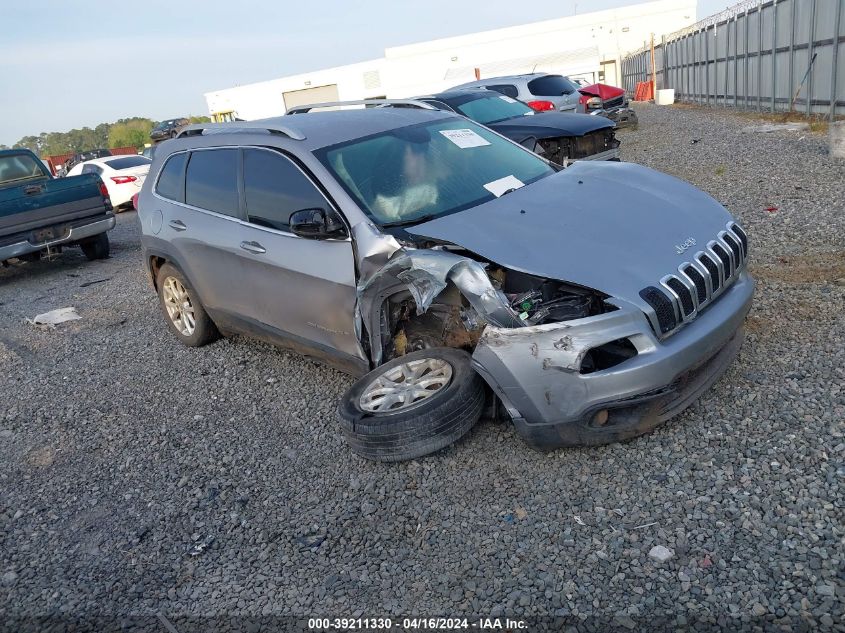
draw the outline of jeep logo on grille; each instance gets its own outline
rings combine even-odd
[[[691,237],[679,245],[675,245],[676,253],[679,254],[683,254],[687,250],[696,244],[696,240]]]

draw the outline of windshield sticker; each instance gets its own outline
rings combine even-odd
[[[484,185],[484,188],[491,192],[494,196],[499,197],[512,190],[520,188],[524,186],[524,183],[512,175],[508,175],[508,176],[495,180]]]
[[[471,129],[457,129],[453,130],[440,130],[440,133],[460,148],[469,148],[490,145],[490,143]]]
[[[516,100],[508,96],[503,95],[501,96],[498,97],[508,103],[516,103]]]

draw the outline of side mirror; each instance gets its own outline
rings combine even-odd
[[[345,226],[336,213],[319,208],[297,210],[292,213],[289,220],[290,231],[294,234],[303,238],[318,239],[343,238],[348,235]]]

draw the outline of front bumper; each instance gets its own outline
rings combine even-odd
[[[681,412],[722,375],[738,352],[744,336],[743,323],[752,301],[755,282],[744,271],[723,295],[691,323],[664,340],[658,339],[643,313],[628,303],[618,302],[619,309],[596,317],[532,327],[511,329],[487,327],[473,355],[473,364],[501,399],[523,438],[534,447],[545,450],[566,446],[603,444],[640,435]],[[580,373],[581,360],[589,350],[618,339],[628,339],[637,349],[637,355],[612,368],[587,374]]]
[[[36,232],[32,231],[0,239],[0,262],[5,260],[40,251],[51,247],[69,244],[106,232],[114,228],[115,224],[115,217],[111,212],[107,214],[85,219],[54,227],[53,227],[60,236],[49,240],[39,241],[36,237]]]
[[[635,110],[627,106],[622,106],[606,110],[593,110],[588,114],[602,116],[609,119],[615,123],[617,128],[634,127],[638,126],[638,118]]]
[[[611,160],[616,161],[620,160],[620,151],[618,147],[585,157],[576,159],[568,159],[568,162],[585,161],[604,161]]]

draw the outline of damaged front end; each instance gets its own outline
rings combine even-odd
[[[560,447],[606,443],[640,435],[683,410],[722,374],[738,352],[743,338],[742,324],[753,294],[753,281],[744,273],[717,304],[699,317],[697,328],[687,328],[662,341],[638,306],[591,289],[506,268],[451,245],[427,243],[428,249],[404,246],[358,286],[358,309],[373,367],[420,349],[447,346],[471,352],[473,365],[499,399],[521,435],[533,447],[544,450]]]
[[[422,249],[408,248],[398,252],[358,287],[358,311],[368,334],[367,342],[373,366],[410,351],[437,346],[457,347],[472,352],[487,326],[508,330],[584,318],[615,310],[604,295],[588,289],[511,270],[452,251],[443,246]]]
[[[540,138],[536,141],[537,145],[534,151],[549,160],[559,165],[563,165],[574,160],[618,160],[619,154],[620,141],[616,138],[614,128],[608,127],[587,133],[582,136],[568,137]]]

